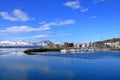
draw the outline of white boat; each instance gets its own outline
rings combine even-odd
[[[72,49],[68,50],[71,52],[76,52],[78,50]]]
[[[66,53],[69,51],[67,49],[63,49],[59,51],[62,51],[60,52]]]

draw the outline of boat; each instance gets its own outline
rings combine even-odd
[[[67,53],[69,51],[67,49],[64,49],[60,50],[60,52]]]

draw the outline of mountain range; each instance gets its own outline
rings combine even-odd
[[[42,47],[48,44],[49,43],[53,43],[51,41],[47,41],[46,39],[46,41],[36,42],[30,42],[23,40],[21,40],[16,42],[5,40],[7,41],[0,41],[0,48],[35,48]]]

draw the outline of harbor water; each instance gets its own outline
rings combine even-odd
[[[23,53],[24,50],[27,50],[23,48],[1,48],[0,51],[0,80],[120,80],[120,52],[118,51],[97,52],[84,52],[70,53],[52,52],[46,52],[38,53],[34,55],[28,55]]]

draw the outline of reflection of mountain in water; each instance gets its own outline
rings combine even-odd
[[[26,55],[22,52],[27,49],[25,48],[1,48],[0,51],[0,55],[4,56],[17,55],[21,56],[22,55]]]

